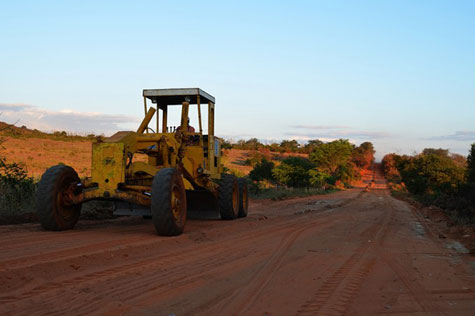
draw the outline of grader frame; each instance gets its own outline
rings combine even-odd
[[[151,89],[143,90],[143,96],[145,116],[136,132],[128,131],[119,132],[108,138],[99,137],[92,147],[92,176],[81,181],[73,169],[66,166],[54,166],[44,174],[39,184],[38,207],[38,215],[44,228],[59,230],[73,227],[79,216],[81,203],[93,200],[108,200],[125,202],[145,208],[149,208],[157,231],[161,235],[176,235],[182,233],[191,196],[200,196],[204,204],[216,209],[223,219],[233,219],[247,215],[247,185],[244,179],[237,179],[230,175],[223,175],[223,167],[221,160],[220,139],[214,135],[215,98],[199,88],[187,88],[185,89]],[[168,107],[181,104],[181,122],[178,128],[172,129],[168,124]],[[199,129],[196,133],[189,128],[189,109],[192,104],[197,105]],[[208,135],[203,134],[201,107],[203,103],[208,105]],[[156,130],[151,129],[148,125],[156,114]],[[137,155],[146,155],[147,161],[135,159]],[[156,106],[148,106],[148,100]]]

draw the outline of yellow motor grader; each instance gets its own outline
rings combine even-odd
[[[49,230],[64,230],[73,228],[78,220],[83,202],[94,200],[109,200],[126,205],[132,210],[141,210],[140,215],[151,216],[157,233],[166,236],[178,235],[183,232],[188,212],[191,208],[215,211],[222,219],[229,220],[247,216],[248,208],[248,193],[247,182],[243,179],[224,173],[221,158],[220,139],[214,135],[215,98],[199,88],[181,88],[179,89],[151,89],[143,90],[145,116],[136,132],[130,131],[121,131],[108,138],[99,138],[92,145],[92,166],[91,177],[81,180],[73,168],[65,165],[57,165],[46,170],[39,183],[37,198],[37,214],[43,228]],[[172,128],[167,121],[169,106],[181,105],[181,121],[178,127]],[[189,124],[189,113],[190,105],[196,105],[199,125],[197,133]],[[201,105],[207,105],[207,134],[203,133]],[[155,130],[149,126],[154,114],[156,118]],[[148,106],[147,101],[151,101],[152,105]]]

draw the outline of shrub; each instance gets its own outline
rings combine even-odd
[[[248,158],[244,161],[244,165],[253,166],[253,167],[255,166],[264,159],[265,155],[257,151],[255,151],[253,152],[248,154]]]
[[[316,165],[318,169],[327,173],[333,176],[336,172],[340,166],[347,164],[351,157],[352,153],[353,145],[347,140],[341,139],[331,142],[322,144],[315,148],[315,149],[310,155],[310,160]]]
[[[390,181],[396,182],[400,183],[401,179],[399,172],[396,166],[396,163],[395,158],[397,155],[393,153],[384,156],[382,160],[382,164],[384,173],[386,178]]]
[[[475,144],[473,144],[469,155],[466,162],[463,156],[451,154],[448,150],[427,148],[421,154],[414,156],[400,156],[392,154],[384,157],[383,164],[386,170],[391,164],[392,160],[399,171],[402,180],[408,191],[413,194],[418,201],[426,205],[436,205],[444,209],[449,216],[457,222],[465,224],[475,224],[475,183],[470,182],[470,167],[473,162],[472,158],[475,153]]]
[[[321,188],[325,188],[326,184],[330,182],[329,181],[331,177],[330,175],[324,172],[320,171],[316,169],[312,169],[308,171],[309,175],[309,182],[312,187]]]
[[[256,138],[252,138],[248,140],[242,140],[236,141],[238,142],[231,147],[238,149],[251,150],[257,150],[262,147],[263,147],[263,144]]]
[[[257,163],[253,169],[249,174],[249,176],[251,180],[259,182],[265,180],[274,180],[274,176],[272,172],[275,166],[273,162],[267,161],[265,158],[260,161],[262,162]]]
[[[309,160],[301,157],[289,157],[284,159],[280,165],[273,170],[273,174],[276,180],[290,187],[310,187],[310,176],[309,171],[315,166]]]
[[[305,145],[303,149],[304,149],[303,152],[309,154],[312,152],[321,145],[323,144],[323,142],[317,139],[315,140],[309,140],[306,145]]]
[[[295,140],[284,140],[280,143],[280,147],[286,152],[296,152],[299,150],[300,146],[300,144]]]
[[[459,167],[447,156],[432,153],[427,155],[421,155],[414,157],[405,156],[396,158],[396,165],[407,188],[412,194],[437,194],[441,193],[448,194],[452,194],[456,193],[460,185],[464,179],[464,169]]]
[[[352,156],[352,160],[356,165],[357,167],[362,168],[369,168],[373,164],[374,158],[374,153],[375,153],[373,145],[371,142],[365,142],[360,145],[360,146],[355,148],[353,151]]]
[[[221,148],[224,149],[232,149],[233,146],[230,141],[224,140],[221,143]]]
[[[361,177],[355,164],[348,162],[349,163],[339,166],[339,167],[334,175],[335,179],[342,181],[345,184],[349,184],[358,179]]]
[[[0,161],[0,210],[2,215],[11,216],[15,216],[27,213],[31,213],[34,208],[36,189],[36,184],[33,178],[27,176],[27,172],[23,167],[16,163],[7,163],[5,159],[1,156]]]

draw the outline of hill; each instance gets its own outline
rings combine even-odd
[[[7,161],[19,163],[23,165],[27,170],[29,175],[36,178],[41,176],[47,168],[56,164],[63,163],[72,167],[76,170],[81,177],[90,176],[91,170],[92,141],[94,140],[95,135],[83,136],[70,134],[63,132],[46,133],[35,129],[29,129],[24,126],[20,127],[12,126],[0,121],[0,137],[4,139],[0,153],[1,155],[6,157]],[[250,150],[229,149],[223,151],[224,156],[223,161],[225,167],[236,173],[243,175],[247,175],[252,169],[251,165],[246,164],[246,159],[251,159],[257,152]],[[277,160],[289,154],[268,153],[263,151],[262,155],[266,156],[267,158]]]

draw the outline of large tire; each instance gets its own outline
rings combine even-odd
[[[152,218],[157,234],[163,236],[176,236],[182,234],[185,227],[187,206],[186,201],[186,194],[181,174],[176,168],[163,168],[154,177],[152,185],[151,208]]]
[[[248,184],[246,179],[244,178],[240,178],[238,179],[239,189],[239,210],[238,217],[241,218],[243,217],[247,217],[248,213]]]
[[[223,174],[218,190],[218,206],[220,215],[222,219],[227,220],[233,220],[237,218],[239,213],[239,185],[236,177],[232,175],[227,174]]]
[[[55,230],[55,231],[71,229],[75,226],[79,218],[82,204],[70,204],[64,201],[67,199],[66,191],[67,193],[73,183],[81,183],[78,175],[73,168],[65,165],[57,165],[48,169],[43,175],[38,185],[37,198],[37,215],[42,227],[47,230]]]

